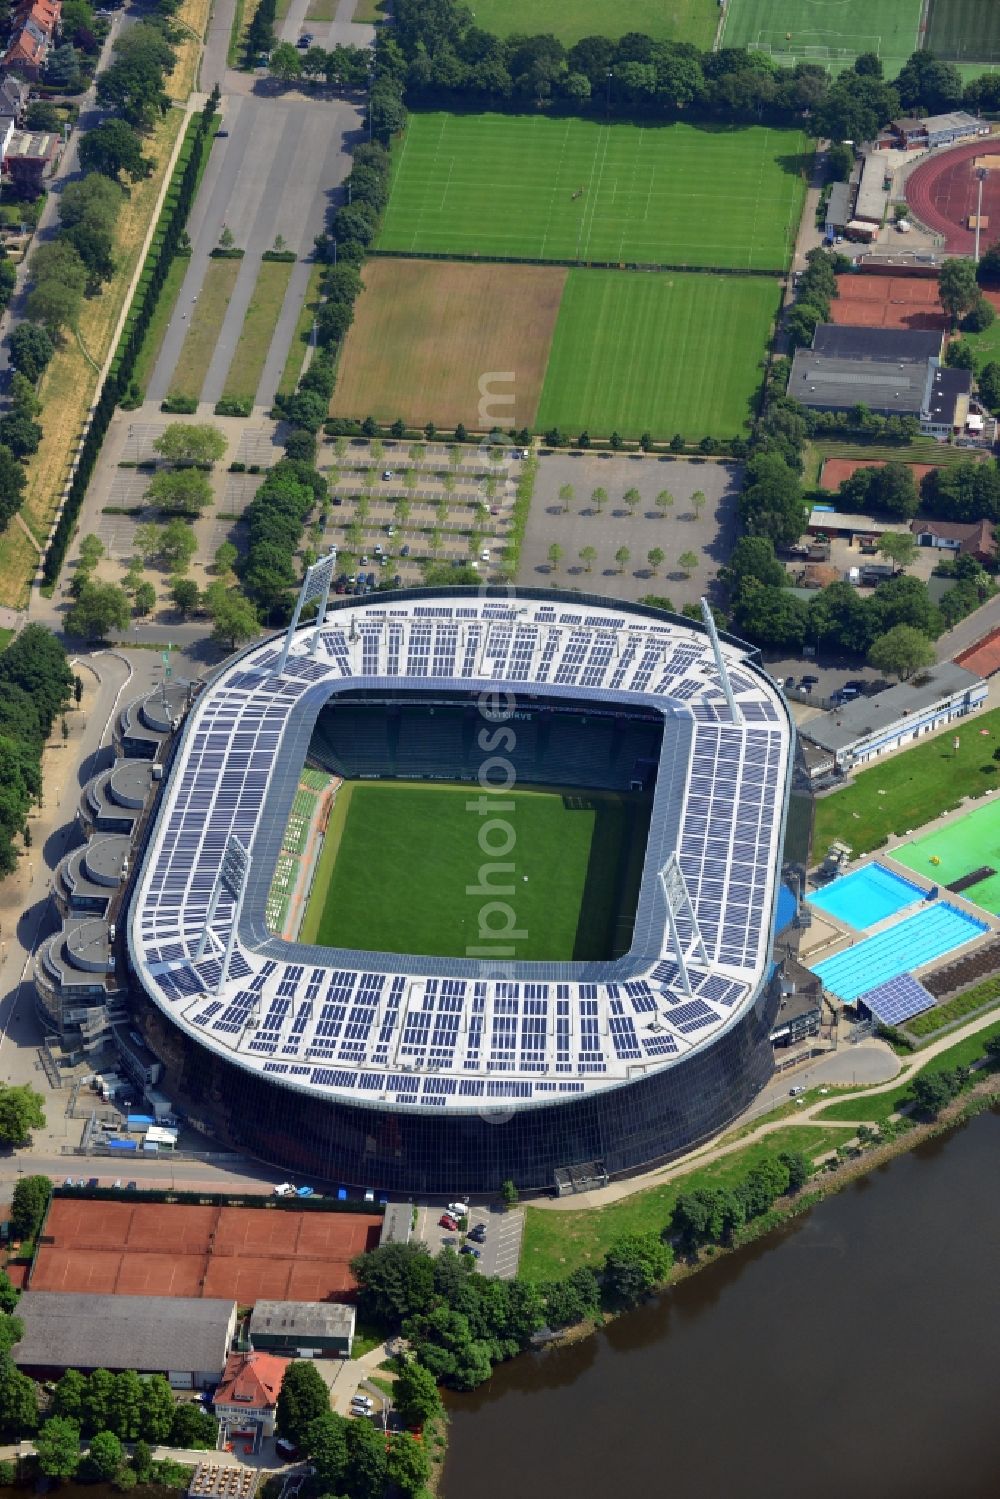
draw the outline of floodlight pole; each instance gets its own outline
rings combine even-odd
[[[980,259],[980,243],[982,215],[983,184],[987,174],[986,167],[976,167],[976,174],[978,181],[978,193],[975,238],[975,251],[974,258],[977,265]]]
[[[690,922],[692,934],[692,946],[703,963],[708,964],[708,954],[699,926],[685,878],[678,862],[676,852],[672,852],[657,875],[665,901],[671,944],[684,992],[690,998],[693,993],[687,969],[687,959],[681,940],[676,918],[678,906],[684,913]]]
[[[231,835],[226,846],[218,876],[211,895],[204,928],[196,950],[195,961],[200,961],[203,956],[222,891],[226,890],[235,902],[232,919],[215,994],[220,994],[228,978],[228,972],[235,945],[250,868],[250,854],[237,835]]]
[[[320,601],[317,616],[317,633],[325,615],[337,553],[336,549],[307,568],[290,623],[287,630],[280,658],[271,675],[281,675],[286,667],[292,641],[305,604],[318,597]],[[311,652],[315,650],[316,633],[311,644]]]
[[[710,640],[717,669],[721,679],[721,683],[734,724],[743,727],[744,719],[741,709],[736,701],[722,651],[714,619],[707,599],[703,596],[700,601],[702,616]]]

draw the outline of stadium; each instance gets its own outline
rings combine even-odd
[[[584,1177],[628,1175],[676,1155],[723,1127],[746,1107],[772,1073],[771,1030],[781,991],[770,951],[795,738],[785,701],[748,646],[689,619],[596,597],[539,590],[449,589],[321,601],[316,620],[229,659],[196,699],[173,749],[132,892],[126,935],[137,1019],[166,1068],[166,1090],[225,1141],[302,1177],[395,1193],[494,1193],[508,1179],[523,1193],[556,1190]],[[301,923],[276,927],[272,889],[290,825],[306,849],[296,798],[303,771],[332,786],[331,846],[338,797],[346,798],[331,874],[325,846],[309,867],[312,886]],[[302,940],[317,905],[325,943]]]

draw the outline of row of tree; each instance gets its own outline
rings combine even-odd
[[[311,45],[305,51],[287,42],[280,42],[271,50],[268,64],[270,75],[285,83],[296,83],[303,79],[317,85],[322,79],[329,87],[341,89],[364,88],[368,83],[372,58],[369,48],[337,44],[329,51],[317,45]]]
[[[56,718],[68,702],[74,681],[64,650],[51,632],[39,624],[28,624],[0,655],[0,878],[12,872],[16,865],[18,844],[26,835],[28,812],[41,795],[41,755]],[[0,1122],[5,1109],[5,1093],[0,1093]],[[12,1090],[5,1090],[9,1105]]]

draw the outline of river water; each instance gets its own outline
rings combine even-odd
[[[772,1499],[793,1494],[816,1499],[998,1499],[1000,1482],[1000,1110],[897,1158],[749,1249],[724,1259],[577,1345],[520,1358],[502,1367],[481,1391],[448,1400],[451,1422],[443,1499],[615,1499],[697,1495],[712,1499]]]

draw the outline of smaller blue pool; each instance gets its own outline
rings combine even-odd
[[[989,929],[987,925],[945,902],[938,901],[883,931],[813,966],[812,970],[829,990],[847,1003],[899,974],[909,973],[973,939]]]
[[[874,862],[834,881],[821,891],[807,897],[810,904],[859,930],[868,930],[883,920],[924,897],[924,889],[878,863]]]

